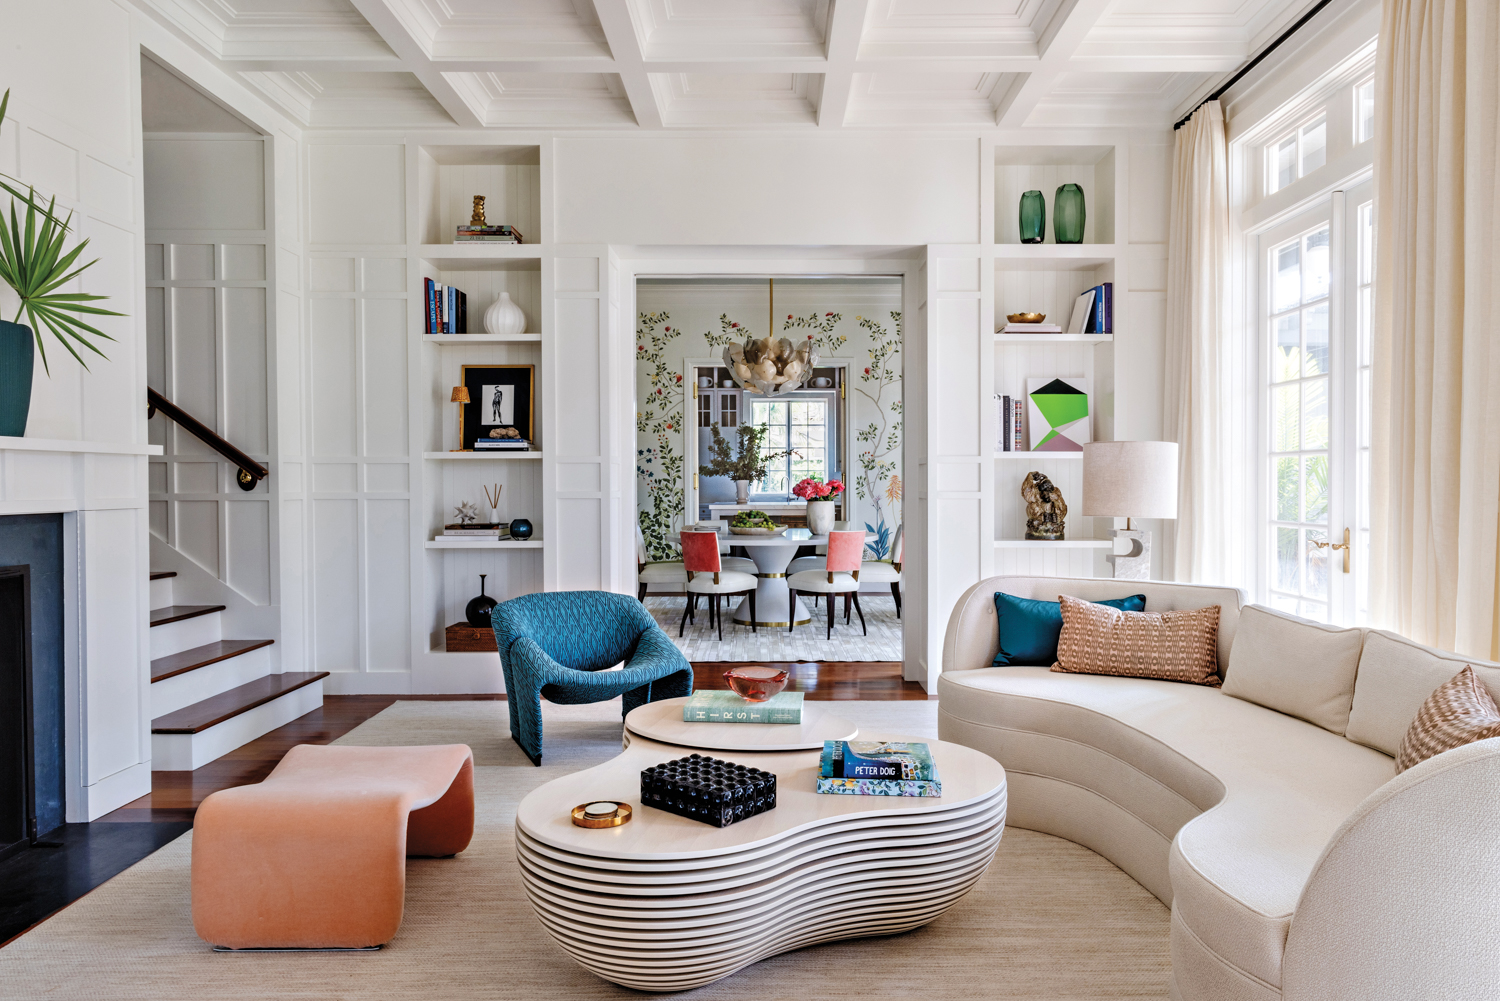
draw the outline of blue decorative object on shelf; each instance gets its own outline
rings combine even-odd
[[[622,716],[647,702],[693,694],[692,666],[634,596],[599,591],[539,592],[497,604],[491,618],[505,681],[512,736],[535,765],[541,765],[543,735],[540,695],[557,704],[583,704],[607,701],[623,694]],[[620,671],[606,670],[624,662]]]
[[[523,518],[521,519],[515,519],[510,522],[509,533],[512,539],[524,541],[532,537],[533,531],[533,524],[528,520]]]
[[[641,804],[722,828],[776,807],[776,775],[764,770],[694,753],[688,756],[645,769],[641,772]]]

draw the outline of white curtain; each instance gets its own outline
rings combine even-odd
[[[1229,487],[1234,456],[1230,441],[1231,373],[1230,267],[1231,251],[1227,147],[1222,106],[1216,100],[1203,105],[1176,134],[1169,224],[1163,427],[1166,437],[1179,443],[1179,498],[1173,550],[1174,578],[1182,582],[1237,583],[1232,552],[1246,525],[1236,521]]]
[[[1378,54],[1375,161],[1377,248],[1373,414],[1371,598],[1375,621],[1424,643],[1487,659],[1499,659],[1497,552],[1500,540],[1500,211],[1500,4],[1493,0],[1385,0]]]

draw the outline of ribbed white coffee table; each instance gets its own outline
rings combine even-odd
[[[988,866],[1002,836],[1006,809],[1006,773],[994,759],[961,745],[929,740],[944,785],[942,798],[818,795],[813,791],[819,756],[813,751],[709,753],[777,774],[777,807],[723,829],[640,805],[640,770],[694,752],[634,735],[623,753],[607,763],[554,780],[529,794],[517,809],[517,852],[528,897],[547,932],[581,965],[605,979],[642,991],[680,991],[710,983],[769,956],[825,941],[905,932],[935,920],[973,887]],[[633,821],[617,828],[587,829],[572,825],[570,810],[601,799],[630,803]],[[866,739],[921,739],[881,734]]]
[[[626,743],[635,735],[666,743],[704,750],[742,750],[765,751],[820,750],[826,740],[852,740],[858,733],[858,726],[815,702],[804,702],[801,724],[770,724],[685,722],[682,717],[686,697],[680,697],[648,703],[632,710],[625,718]]]

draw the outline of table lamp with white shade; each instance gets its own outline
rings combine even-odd
[[[1130,541],[1129,552],[1108,555],[1116,579],[1144,580],[1150,578],[1150,532],[1132,528],[1131,519],[1176,519],[1178,499],[1178,444],[1170,442],[1146,441],[1087,442],[1083,447],[1083,494],[1081,515],[1091,517],[1126,518],[1126,529],[1111,531],[1113,538]]]

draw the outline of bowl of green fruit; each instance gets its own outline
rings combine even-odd
[[[769,515],[762,511],[752,510],[736,513],[729,522],[729,529],[732,534],[739,535],[764,536],[778,535],[785,531],[785,526],[775,523]]]

